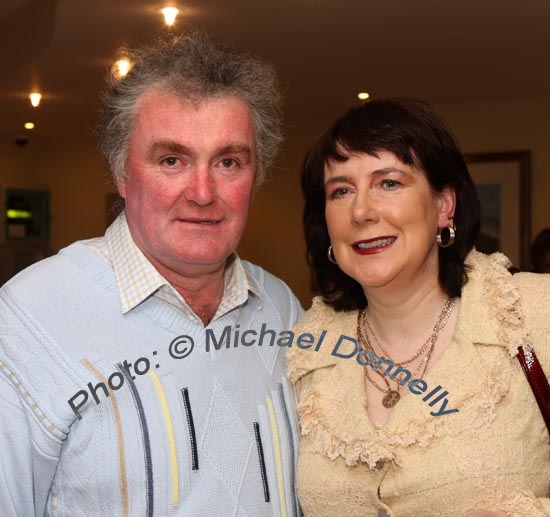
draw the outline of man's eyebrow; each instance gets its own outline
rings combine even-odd
[[[177,142],[169,140],[161,140],[153,143],[147,154],[147,160],[154,160],[159,152],[171,152],[191,156],[193,153],[190,148]],[[244,154],[247,161],[250,160],[251,150],[249,146],[245,144],[236,144],[229,144],[222,147],[216,151],[216,155],[231,154],[231,153],[238,154]]]
[[[170,152],[187,155],[191,155],[191,150],[186,146],[177,142],[169,140],[161,140],[153,143],[147,154],[147,159],[151,160],[155,159],[156,154],[160,152]]]
[[[217,155],[230,154],[240,154],[244,155],[246,160],[250,160],[251,150],[249,146],[245,144],[233,143],[235,144],[229,144],[221,148],[217,151]]]

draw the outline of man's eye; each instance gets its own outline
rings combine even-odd
[[[225,158],[221,160],[220,164],[225,168],[230,168],[236,166],[237,164],[236,160],[235,160],[232,158]]]
[[[172,167],[178,164],[179,163],[179,159],[175,157],[166,157],[168,158],[164,158],[161,163],[169,166]]]

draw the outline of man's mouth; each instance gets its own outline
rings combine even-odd
[[[222,219],[218,220],[212,220],[192,219],[187,219],[183,218],[185,219],[180,219],[181,222],[190,223],[190,224],[209,225],[215,225],[220,223]]]

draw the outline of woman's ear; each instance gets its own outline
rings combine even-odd
[[[443,228],[449,226],[449,220],[454,217],[456,205],[456,195],[455,190],[451,187],[445,187],[442,192],[438,194],[439,200],[439,215],[438,228]]]

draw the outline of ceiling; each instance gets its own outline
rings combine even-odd
[[[0,61],[3,65],[0,77],[0,138],[6,138],[22,128],[24,121],[33,120],[37,125],[36,132],[46,135],[90,133],[96,122],[98,92],[107,69],[116,58],[119,45],[137,46],[164,32],[159,8],[171,3],[182,10],[176,24],[176,32],[192,25],[208,31],[237,46],[248,49],[274,62],[279,69],[286,94],[289,117],[326,114],[326,121],[357,101],[355,94],[364,89],[374,97],[417,96],[434,103],[467,101],[550,95],[550,0],[179,0],[165,3],[154,0],[1,0],[0,5]],[[37,88],[45,95],[39,109],[31,109],[27,96],[32,88]]]

